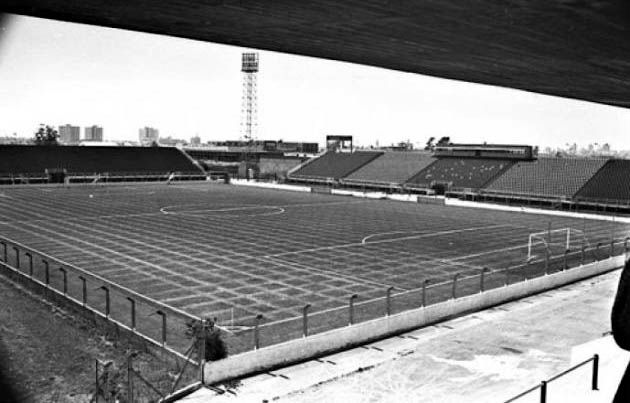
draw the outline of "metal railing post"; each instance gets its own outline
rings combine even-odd
[[[422,284],[422,305],[420,306],[425,307],[426,305],[426,293],[427,285],[430,281],[429,279],[425,279]]]
[[[167,316],[165,312],[161,310],[157,310],[156,312],[162,319],[162,323],[161,342],[163,347],[165,347],[167,343]]]
[[[3,261],[6,263],[8,263],[8,247],[6,242],[2,241],[0,241],[0,242],[3,246]]]
[[[66,295],[67,295],[68,286],[67,283],[67,272],[65,268],[63,267],[59,267],[59,271],[62,273],[63,283],[63,294]]]
[[[86,278],[82,276],[78,276],[82,283],[82,305],[85,306],[86,306],[87,302],[87,287]]]
[[[460,273],[456,273],[453,277],[452,292],[452,299],[456,299],[456,290],[457,280],[460,275]]]
[[[256,316],[256,320],[254,332],[254,347],[257,351],[260,347],[260,340],[259,329],[260,321],[262,320],[263,316],[261,313]]]
[[[20,257],[19,248],[15,246],[14,245],[13,249],[15,252],[16,266],[14,266],[18,269],[20,269]]]
[[[131,326],[131,330],[135,332],[136,328],[136,305],[135,300],[130,297],[126,297],[126,299],[130,302],[130,306]]]
[[[484,292],[485,290],[485,273],[490,270],[489,269],[485,267],[483,268],[482,268],[480,276],[480,292]]]
[[[25,252],[25,256],[27,256],[29,261],[29,277],[32,278],[33,276],[33,258],[30,252]]]
[[[595,255],[595,259],[598,260],[599,260],[599,250],[602,244],[603,243],[599,242],[596,244]]]
[[[354,300],[359,297],[358,296],[357,294],[354,294],[349,297],[349,325],[353,325],[354,321]]]
[[[110,295],[109,288],[105,286],[102,286],[98,288],[104,290],[105,294],[105,315],[107,319],[109,319],[110,311]]]
[[[391,314],[391,295],[392,291],[394,288],[395,287],[391,286],[386,289],[386,316],[390,316]]]
[[[594,354],[593,359],[592,380],[592,390],[598,390],[598,382],[599,362],[599,356],[598,354]]]
[[[545,265],[544,270],[545,270],[544,274],[546,275],[549,274],[550,253],[548,249],[546,249],[545,254]]]
[[[46,287],[49,287],[50,285],[50,281],[49,264],[47,260],[42,259],[42,263],[44,264],[44,271],[45,283]]]
[[[546,403],[547,389],[547,381],[542,381],[540,387],[540,403]]]
[[[201,319],[198,330],[196,334],[198,345],[198,355],[199,371],[198,375],[201,382],[203,382],[204,378],[204,371],[206,360],[206,343],[208,336],[208,330],[211,325],[209,319]]]
[[[310,304],[306,304],[303,308],[303,337],[308,337],[308,310],[311,306]]]

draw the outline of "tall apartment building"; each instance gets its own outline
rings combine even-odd
[[[73,126],[69,124],[65,125],[59,125],[58,129],[59,135],[59,139],[60,143],[68,145],[77,145],[80,141],[80,126]]]
[[[87,141],[95,141],[102,142],[103,140],[103,128],[99,126],[95,125],[89,127],[85,127],[84,132],[84,140]]]
[[[149,127],[145,127],[140,129],[139,130],[139,142],[143,145],[150,145],[154,142],[157,143],[159,139],[159,130],[155,128]]]

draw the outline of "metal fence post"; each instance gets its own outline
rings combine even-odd
[[[50,281],[49,264],[47,260],[42,259],[44,266],[45,283],[46,287],[49,287],[50,285]]]
[[[354,294],[349,297],[349,325],[352,325],[354,322],[354,300],[359,297],[358,296],[357,294]]]
[[[136,307],[135,300],[130,297],[126,297],[126,299],[130,302],[131,330],[134,331],[136,330]]]
[[[31,254],[32,253],[27,252],[26,251],[25,256],[27,256],[29,260],[29,277],[32,278],[33,276],[33,258]]]
[[[547,249],[545,253],[545,273],[544,273],[545,275],[549,274],[550,253],[548,249]]]
[[[452,299],[456,299],[456,290],[457,280],[460,275],[460,273],[456,273],[453,277],[452,292]]]
[[[85,306],[86,306],[87,302],[87,286],[85,277],[81,276],[79,276],[80,281],[81,279],[82,285],[82,305]]]
[[[482,268],[480,276],[480,292],[484,292],[485,290],[485,273],[490,270],[489,269],[485,267],[483,268]]]
[[[133,383],[133,377],[132,379],[133,369],[132,362],[133,358],[138,354],[134,352],[131,352],[127,357],[127,399],[128,403],[133,403],[134,396]]]
[[[201,319],[195,335],[197,339],[198,347],[199,379],[202,383],[204,378],[204,370],[206,359],[206,343],[208,335],[208,331],[210,324],[208,319]]]
[[[167,316],[165,312],[160,310],[155,311],[162,319],[162,327],[161,338],[162,346],[165,347],[167,343]]]
[[[63,294],[66,295],[67,295],[68,286],[67,285],[67,272],[65,268],[63,267],[59,267],[59,271],[62,273],[63,283]]]
[[[547,389],[547,381],[542,381],[540,387],[540,403],[546,403]]]
[[[425,307],[426,305],[426,293],[427,285],[430,281],[429,279],[425,279],[422,285],[422,307]]]
[[[18,269],[20,269],[20,257],[19,248],[15,246],[13,248],[15,252],[16,266],[14,266]]]
[[[98,401],[98,396],[100,392],[99,377],[99,363],[98,359],[95,359],[95,393],[96,399],[94,400]]]
[[[8,250],[7,252],[8,247],[6,242],[2,241],[0,242],[3,246],[3,261],[6,263],[8,263]]]
[[[260,347],[259,326],[260,322],[263,317],[262,313],[256,316],[256,320],[254,332],[254,344],[255,350],[258,350]]]
[[[110,309],[110,295],[109,288],[105,286],[102,286],[98,288],[104,290],[105,294],[105,315],[107,319],[109,319]]]
[[[593,359],[592,381],[592,390],[598,390],[598,381],[599,361],[599,356],[598,354],[594,354]]]
[[[596,245],[595,254],[595,260],[599,260],[599,250],[602,245],[601,241],[600,243],[599,241]]]
[[[386,289],[386,316],[390,316],[391,314],[391,293],[394,288],[395,287],[391,286]]]
[[[303,337],[307,337],[308,335],[308,310],[311,306],[310,304],[306,304],[303,308]]]

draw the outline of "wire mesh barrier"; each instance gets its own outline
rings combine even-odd
[[[199,318],[154,300],[106,279],[41,252],[38,252],[19,243],[0,237],[0,254],[2,265],[27,283],[37,288],[46,298],[65,302],[70,307],[88,314],[96,320],[102,320],[115,326],[118,331],[122,331],[181,359],[186,359],[184,353],[190,343],[189,330],[189,323],[202,321]]]
[[[510,403],[518,400],[537,390],[540,390],[540,403],[547,403],[547,389],[549,383],[563,377],[568,374],[592,362],[591,381],[591,390],[598,390],[599,376],[599,354],[594,354],[593,356],[545,380],[541,381],[541,383],[528,389],[521,393],[505,401],[505,403]]]

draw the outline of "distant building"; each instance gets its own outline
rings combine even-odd
[[[0,144],[4,145],[11,144],[13,145],[18,144],[30,144],[34,143],[32,138],[19,137],[18,138],[16,133],[14,133],[13,136],[0,136]]]
[[[69,124],[65,125],[59,125],[58,129],[59,135],[59,139],[60,143],[68,145],[77,145],[80,141],[80,126],[73,126]]]
[[[103,140],[103,128],[99,126],[94,125],[90,127],[85,127],[84,132],[84,140],[87,141],[91,141],[102,142]]]
[[[166,136],[168,137],[160,138],[158,143],[161,145],[170,146],[181,147],[187,144],[185,140],[181,139],[173,138],[169,136]]]
[[[155,142],[156,144],[159,140],[159,130],[151,127],[146,127],[139,129],[139,141],[141,145],[150,145]]]
[[[190,140],[190,146],[200,146],[201,142],[201,140],[199,136],[192,136]]]

